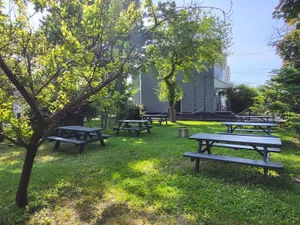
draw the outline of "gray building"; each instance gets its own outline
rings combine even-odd
[[[226,88],[231,88],[229,68],[225,59],[222,67],[217,66],[211,67],[207,70],[199,73],[195,70],[194,75],[194,83],[182,83],[179,75],[178,80],[182,87],[183,91],[183,98],[176,105],[176,111],[181,113],[202,111],[209,112],[228,110],[225,98],[220,95],[220,91]],[[158,82],[152,71],[146,74],[140,75],[138,80],[139,90],[132,100],[134,104],[143,105],[147,113],[159,113],[167,111],[168,107],[168,102],[159,100],[155,90],[158,86]]]

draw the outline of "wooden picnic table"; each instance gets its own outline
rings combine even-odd
[[[143,115],[142,118],[149,121],[151,125],[153,121],[154,120],[158,120],[158,121],[161,127],[161,123],[165,121],[167,126],[168,115],[166,114],[145,114],[147,115]]]
[[[196,171],[199,171],[200,159],[212,160],[242,164],[264,168],[264,182],[267,183],[267,175],[268,169],[283,169],[283,163],[271,162],[269,160],[269,156],[270,152],[280,152],[280,148],[282,144],[280,138],[263,137],[245,136],[240,136],[213,134],[203,134],[199,133],[191,136],[188,138],[190,139],[198,141],[198,152],[188,152],[184,153],[184,156],[189,157],[193,160],[196,160]],[[218,155],[212,154],[212,147],[223,147],[227,148],[238,149],[253,150],[257,152],[262,156],[263,160],[257,160],[227,156]],[[209,154],[204,154],[206,152]],[[205,145],[205,148],[202,147]]]
[[[118,120],[118,126],[113,128],[113,130],[116,130],[118,136],[120,130],[128,130],[128,132],[135,131],[136,133],[136,137],[139,137],[140,131],[145,130],[147,130],[149,134],[150,132],[150,128],[152,128],[153,127],[148,124],[148,120]],[[132,125],[134,124],[137,124],[137,126]]]
[[[110,137],[110,135],[102,134],[101,131],[103,128],[84,127],[82,126],[64,126],[56,128],[56,131],[55,136],[51,136],[47,137],[49,140],[56,141],[55,148],[55,149],[59,148],[59,146],[61,142],[65,142],[72,143],[76,145],[80,145],[79,151],[80,153],[84,150],[85,144],[92,142],[99,141],[101,145],[101,146],[105,146],[104,139],[106,139]]]
[[[220,133],[223,134],[234,134],[235,131],[254,132],[263,132],[270,136],[272,132],[276,132],[276,131],[271,129],[271,128],[276,127],[278,127],[278,124],[274,123],[265,123],[247,122],[224,122],[221,124],[227,126],[227,133]],[[246,129],[243,127],[248,127],[257,128],[259,129]],[[241,135],[239,132],[238,135]]]
[[[254,119],[258,119],[262,121],[263,122],[267,122],[265,123],[271,122],[275,122],[275,117],[273,116],[266,116],[250,115],[236,115],[237,118],[240,119],[241,122],[248,121],[250,121]]]

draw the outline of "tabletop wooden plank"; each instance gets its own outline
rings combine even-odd
[[[144,115],[144,117],[166,117],[169,115],[155,114],[148,114]]]
[[[221,124],[228,126],[228,125],[239,126],[262,126],[269,127],[267,126],[272,127],[276,127],[279,125],[275,123],[265,123],[249,122],[224,122]]]
[[[189,139],[202,140],[206,140],[220,142],[232,143],[254,145],[258,146],[279,147],[282,145],[281,140],[280,138],[270,137],[250,136],[229,135],[214,134],[210,134],[198,133],[189,137]]]
[[[118,120],[119,122],[132,123],[145,123],[149,121],[147,120]]]
[[[89,127],[77,126],[61,126],[63,127],[59,127],[55,129],[66,130],[74,131],[85,132],[94,132],[99,130],[103,130],[103,128],[98,128],[100,127],[96,128]]]
[[[244,115],[236,115],[237,118],[273,118],[273,116],[262,116],[248,115],[250,116]]]

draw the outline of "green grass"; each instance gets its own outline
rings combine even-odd
[[[209,133],[217,133],[225,129],[220,123],[180,121],[176,124],[155,126],[150,135],[143,131],[138,139],[135,135],[121,130],[119,137],[115,135],[106,141],[107,145],[103,148],[97,143],[88,144],[83,154],[78,154],[78,148],[70,144],[61,144],[59,152],[53,152],[54,143],[45,143],[38,152],[32,173],[29,190],[29,206],[25,209],[18,209],[15,205],[15,194],[21,171],[24,157],[24,150],[16,147],[7,147],[7,143],[0,144],[0,224],[136,224],[300,224],[300,185],[292,181],[300,177],[300,150],[298,141],[293,133],[280,129],[279,134],[283,141],[282,153],[271,155],[271,161],[284,163],[285,170],[281,172],[270,171],[268,185],[263,185],[263,170],[259,168],[208,161],[202,161],[199,173],[193,172],[194,163],[182,156],[185,151],[196,151],[198,142],[184,138],[178,138],[178,126],[189,126],[191,135],[198,132]],[[261,159],[260,155],[253,151],[237,150],[228,150],[221,148],[217,148],[212,152],[220,154]],[[97,127],[98,121],[94,121],[86,125]],[[113,134],[109,129],[104,133]]]

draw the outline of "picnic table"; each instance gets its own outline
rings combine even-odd
[[[250,165],[251,166],[262,167],[264,170],[264,183],[268,182],[267,181],[267,174],[269,169],[283,169],[283,164],[276,162],[270,162],[269,159],[270,152],[280,152],[280,148],[282,144],[280,138],[263,137],[245,136],[237,136],[214,134],[205,134],[200,133],[190,136],[189,139],[198,141],[198,152],[185,152],[184,155],[186,157],[190,157],[192,161],[195,160],[196,162],[196,171],[199,171],[200,159],[212,160],[242,164]],[[252,150],[256,151],[262,156],[263,160],[257,160],[227,156],[218,155],[212,154],[212,147],[219,147],[235,149]],[[209,154],[205,154],[206,151]],[[202,147],[205,146],[205,148]]]
[[[267,134],[268,136],[272,136],[271,132],[276,132],[276,130],[272,130],[271,128],[276,127],[278,127],[278,124],[274,123],[269,123],[243,122],[224,122],[221,124],[227,126],[227,132],[225,133],[220,133],[223,134],[231,134],[246,135],[248,134],[234,133],[235,131],[242,132],[263,132]],[[246,128],[244,127],[252,127],[252,129]]]
[[[143,115],[142,118],[149,121],[151,125],[153,121],[154,120],[158,120],[158,121],[161,127],[162,122],[164,122],[165,120],[167,126],[168,115],[166,114],[145,114],[147,115]]]
[[[92,142],[99,141],[101,145],[101,146],[105,146],[104,139],[106,139],[110,137],[110,135],[100,133],[103,128],[97,128],[78,126],[64,126],[56,128],[56,131],[55,136],[50,136],[46,138],[53,141],[56,141],[55,148],[56,149],[58,149],[61,142],[74,143],[72,144],[79,145],[80,147],[78,152],[82,153],[86,144]]]
[[[239,120],[240,119],[241,122],[248,121],[252,121],[250,120],[256,119],[261,120],[261,121],[266,123],[271,122],[275,122],[275,120],[274,116],[266,116],[250,115],[238,115],[236,116]]]
[[[117,135],[119,135],[120,130],[128,130],[128,132],[135,131],[136,133],[136,137],[139,137],[140,131],[145,130],[147,130],[149,134],[150,132],[150,128],[152,128],[153,127],[148,124],[148,120],[118,120],[118,126],[113,128],[113,130],[115,130]],[[136,126],[134,125],[132,124],[136,124]]]

